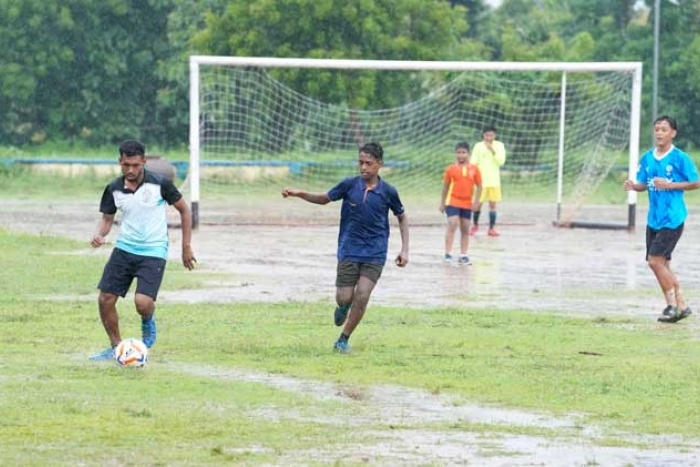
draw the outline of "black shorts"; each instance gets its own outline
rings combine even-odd
[[[114,247],[109,259],[104,268],[102,277],[98,285],[98,290],[124,297],[128,291],[134,279],[137,279],[136,293],[146,295],[156,300],[164,274],[166,263],[164,259],[160,258],[136,255]]]
[[[364,276],[376,284],[382,273],[383,267],[382,265],[366,263],[362,263],[347,261],[338,262],[337,270],[336,285],[338,287],[351,287],[356,285],[360,276]]]
[[[648,260],[649,256],[660,256],[670,260],[673,251],[682,235],[684,228],[684,224],[681,224],[678,228],[672,229],[665,228],[658,230],[654,230],[647,226],[646,233],[646,259]]]

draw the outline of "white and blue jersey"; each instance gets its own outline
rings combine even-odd
[[[386,261],[390,228],[388,214],[390,210],[397,216],[404,213],[404,208],[395,187],[385,182],[380,178],[376,186],[368,190],[365,181],[359,176],[346,178],[326,193],[331,201],[343,200],[341,209],[337,257],[339,262],[344,261],[384,265]]]
[[[687,210],[684,200],[684,191],[659,189],[654,186],[653,179],[658,176],[672,182],[693,182],[698,181],[698,172],[696,166],[686,153],[673,146],[669,152],[660,159],[655,158],[653,149],[646,152],[641,157],[636,177],[638,182],[647,185],[649,204],[647,220],[647,226],[655,230],[665,228],[674,229],[683,224],[687,216]]]
[[[114,180],[105,188],[100,205],[100,211],[104,214],[115,214],[119,209],[122,213],[121,226],[115,247],[136,255],[161,258],[167,260],[169,243],[166,210],[166,203],[171,205],[178,201],[182,196],[172,182],[166,178],[145,170],[143,181],[134,192],[124,186],[124,177],[119,177]]]

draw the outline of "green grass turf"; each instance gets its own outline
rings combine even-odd
[[[644,434],[673,434],[695,438],[699,430],[699,400],[700,344],[690,320],[671,327],[633,318],[569,318],[516,310],[371,308],[352,342],[355,353],[345,357],[330,352],[338,330],[330,324],[331,303],[223,304],[161,304],[159,310],[159,340],[146,367],[138,370],[91,362],[86,357],[107,343],[96,310],[94,287],[105,257],[83,254],[85,244],[58,238],[20,235],[0,230],[3,265],[0,283],[0,407],[1,465],[268,465],[288,461],[290,453],[313,453],[325,446],[337,451],[376,441],[376,433],[396,429],[379,418],[357,418],[366,409],[368,388],[391,384],[450,397],[455,406],[475,403],[563,416],[578,414],[583,425],[596,424],[612,433],[620,429],[639,435],[637,443],[645,447]],[[515,433],[562,436],[559,429],[411,419],[409,406],[403,429],[439,432],[470,430],[487,435]],[[201,280],[172,264],[167,272],[163,290],[191,288],[205,293]],[[120,303],[123,335],[138,334],[139,321],[128,298]],[[284,381],[301,381],[320,390],[293,390]],[[310,458],[310,465],[332,464],[334,457]],[[264,382],[261,374],[281,378],[282,384]],[[598,442],[626,444],[610,435]],[[355,420],[352,430],[346,430],[345,420]],[[343,394],[343,404],[332,398]]]

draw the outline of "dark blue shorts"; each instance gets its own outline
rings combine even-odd
[[[114,247],[109,259],[104,268],[103,274],[97,288],[101,291],[124,297],[128,291],[134,279],[137,279],[136,293],[146,295],[156,300],[163,279],[166,263],[165,259],[160,258],[136,255]]]
[[[669,260],[678,242],[682,235],[684,228],[684,224],[681,224],[680,226],[674,229],[662,228],[664,229],[656,230],[652,229],[647,226],[646,233],[646,259],[648,260],[649,256],[661,256]]]
[[[472,210],[468,209],[459,208],[452,206],[445,206],[445,213],[447,217],[458,216],[466,219],[471,220],[472,216]]]

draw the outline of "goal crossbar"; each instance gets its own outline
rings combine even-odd
[[[561,141],[559,151],[559,166],[563,165],[563,130],[565,118],[566,74],[581,72],[627,72],[632,74],[632,83],[629,126],[629,139],[628,176],[633,179],[638,161],[641,117],[642,62],[484,62],[373,60],[251,57],[215,56],[193,55],[189,59],[190,107],[189,143],[190,159],[190,192],[193,215],[193,223],[196,228],[199,223],[200,177],[200,66],[213,66],[273,68],[299,68],[362,70],[429,71],[490,71],[494,72],[521,71],[562,72],[562,96],[560,110]],[[581,227],[634,229],[637,197],[633,190],[627,194],[628,212],[627,224],[618,225],[589,225],[585,223],[560,223],[559,218],[552,224],[569,227]],[[561,204],[561,182],[559,182],[557,197],[558,211]]]

